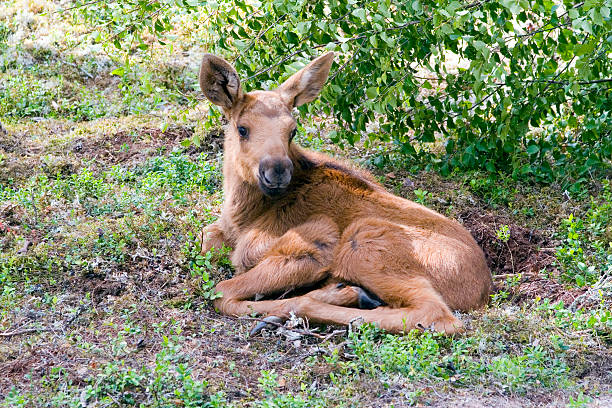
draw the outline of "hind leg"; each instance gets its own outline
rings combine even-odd
[[[441,296],[433,287],[422,265],[414,254],[414,242],[423,237],[409,234],[404,227],[388,221],[372,218],[367,218],[354,223],[344,231],[334,256],[334,263],[332,267],[332,275],[338,278],[353,282],[367,289],[379,297],[392,308],[397,309],[397,313],[388,311],[381,315],[381,325],[398,330],[398,318],[406,323],[408,328],[434,326],[434,329],[447,332],[454,332],[462,329],[462,323],[454,317],[450,309]]]
[[[338,324],[347,324],[358,317],[391,332],[398,333],[408,331],[415,328],[431,328],[437,331],[448,333],[454,333],[463,331],[463,323],[455,317],[441,296],[432,285],[424,269],[414,254],[413,246],[414,240],[423,239],[417,235],[411,236],[403,227],[387,221],[369,218],[355,223],[345,230],[334,254],[334,260],[331,270],[332,276],[343,281],[353,282],[378,296],[389,306],[376,308],[372,310],[361,310],[336,303],[321,291],[320,295],[300,297],[261,305],[261,312],[286,318],[292,312],[315,323]]]
[[[319,289],[314,290],[307,293],[303,297],[327,304],[348,307],[353,307],[361,309],[373,309],[382,305],[382,301],[372,294],[360,287],[345,283],[336,279],[328,279],[324,286]]]
[[[449,334],[463,332],[463,325],[461,321],[455,318],[445,304],[441,304],[436,293],[420,293],[420,304],[409,307],[395,308],[382,306],[369,310],[360,309],[359,294],[364,290],[358,287],[346,286],[338,288],[337,283],[311,292],[305,295],[289,299],[253,302],[253,301],[242,302],[249,310],[282,320],[289,318],[291,314],[308,319],[310,323],[347,325],[353,321],[360,319],[367,323],[372,323],[381,328],[392,333],[403,333],[415,329],[429,329]],[[263,322],[255,327],[251,334],[255,334],[267,324]]]
[[[313,297],[305,295],[300,297],[283,300],[258,302],[250,302],[258,312],[287,319],[292,313],[297,316],[306,318],[313,323],[347,325],[355,320],[360,319],[367,323],[372,323],[378,327],[393,333],[403,333],[415,329],[422,329],[429,328],[433,330],[449,334],[463,332],[463,325],[461,321],[455,318],[445,305],[439,303],[437,299],[428,299],[423,295],[420,304],[409,307],[395,308],[384,306],[369,310],[359,309],[325,302]]]

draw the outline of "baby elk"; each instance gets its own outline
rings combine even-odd
[[[296,121],[292,114],[293,109],[317,98],[328,77],[335,53],[330,52],[315,59],[275,89],[243,93],[237,72],[228,62],[217,56],[208,54],[203,57],[199,75],[201,89],[208,100],[222,109],[228,121],[225,131],[223,172],[225,200],[220,218],[202,230],[202,252],[225,245],[233,248],[231,260],[236,272],[234,277],[217,284],[216,289],[223,294],[214,304],[221,313],[236,316],[256,313],[283,320],[294,314],[315,323],[346,325],[357,318],[397,334],[417,328],[428,328],[449,334],[463,331],[463,323],[453,315],[452,310],[466,311],[481,307],[487,303],[492,286],[492,279],[482,251],[471,235],[461,224],[421,205],[389,193],[367,172],[323,154],[306,150],[295,144]],[[279,299],[276,295],[293,292],[296,296]]]

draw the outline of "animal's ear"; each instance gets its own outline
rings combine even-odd
[[[205,96],[214,104],[220,106],[225,109],[230,109],[235,105],[242,95],[240,80],[236,71],[229,63],[222,58],[211,54],[205,54],[202,60],[199,75],[199,80],[201,89]]]
[[[335,55],[334,52],[329,52],[317,58],[311,62],[305,67],[293,75],[277,88],[276,92],[279,92],[282,98],[291,108],[300,106],[315,99],[319,94],[328,77],[331,66]]]

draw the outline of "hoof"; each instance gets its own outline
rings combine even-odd
[[[262,321],[258,322],[256,326],[250,331],[249,336],[250,337],[256,336],[258,334],[265,328],[267,329],[276,328],[283,324],[283,319],[277,316],[268,316]]]
[[[376,296],[376,295],[366,292],[364,289],[357,287],[354,288],[358,291],[358,305],[359,309],[374,309],[378,307],[383,305],[383,301]]]

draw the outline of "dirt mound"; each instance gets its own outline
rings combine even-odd
[[[536,274],[532,275],[523,276],[519,285],[509,289],[511,290],[514,303],[521,303],[525,301],[534,299],[538,297],[551,299],[554,302],[562,301],[566,306],[570,306],[578,297],[586,292],[587,288],[569,288],[549,277]],[[588,304],[584,301],[580,306],[584,307]]]
[[[504,217],[480,210],[471,210],[460,214],[465,226],[472,234],[484,252],[488,264],[494,275],[514,273],[534,273],[552,264],[554,260],[554,249],[550,248],[553,244],[548,238],[535,231],[516,224]],[[498,232],[503,230],[506,225],[506,243],[498,237]]]
[[[24,152],[23,140],[25,136],[21,134],[10,133],[2,127],[2,123],[0,123],[0,183],[7,183],[12,180],[19,180],[28,177],[32,170],[32,166]]]
[[[496,284],[511,292],[515,301],[519,302],[537,297],[544,298],[549,298],[554,301],[562,300],[566,304],[571,304],[575,298],[584,293],[583,289],[568,289],[553,278],[539,273],[543,269],[547,270],[547,275],[557,275],[557,270],[554,264],[555,242],[538,232],[513,223],[510,219],[484,210],[472,209],[462,213],[460,217],[464,225],[471,233],[484,252],[488,265],[496,279]],[[505,277],[520,276],[520,281],[513,287],[505,287]],[[505,231],[505,236],[501,233],[503,240],[498,235],[498,231]]]

